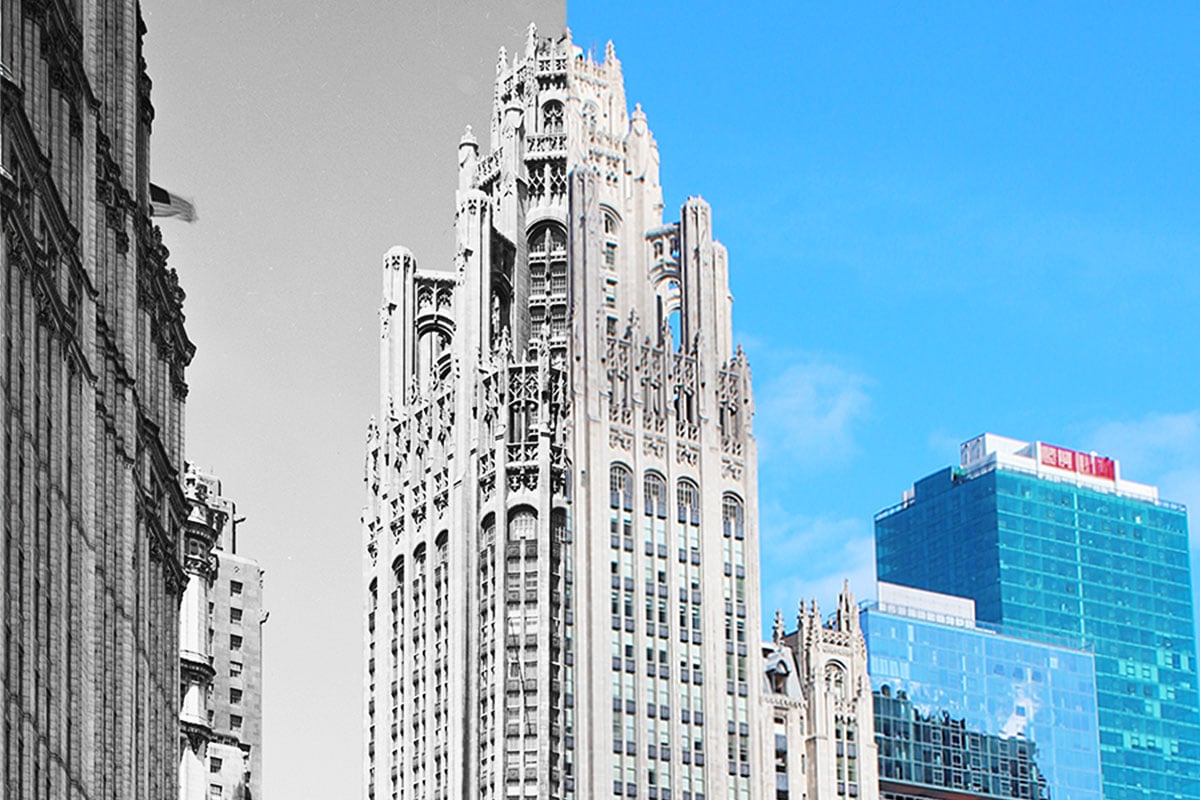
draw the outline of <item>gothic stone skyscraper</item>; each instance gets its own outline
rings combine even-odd
[[[1,185],[4,241],[0,253],[0,414],[3,462],[0,621],[0,682],[3,694],[0,794],[6,798],[163,798],[175,795],[179,745],[179,604],[186,578],[179,551],[180,532],[187,510],[181,485],[185,368],[194,350],[184,330],[181,291],[149,212],[149,142],[154,113],[141,45],[144,28],[137,3],[130,0],[0,0],[0,88],[3,108]]]
[[[384,257],[380,415],[368,430],[368,507],[364,514],[366,778],[367,798],[649,798],[653,800],[744,800],[761,796],[762,736],[751,718],[762,692],[755,466],[749,369],[732,343],[726,250],[713,239],[710,206],[696,197],[683,205],[680,222],[664,222],[658,151],[641,110],[627,111],[620,64],[610,45],[601,63],[583,55],[568,38],[540,39],[531,28],[523,51],[510,60],[501,50],[486,155],[468,130],[459,146],[455,260],[434,270],[418,269],[412,252],[396,247]]]

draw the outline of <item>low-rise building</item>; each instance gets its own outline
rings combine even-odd
[[[765,741],[774,745],[765,749],[768,762],[761,771],[770,785],[764,787],[763,797],[779,800],[822,800],[838,798],[878,799],[877,751],[870,683],[867,672],[867,651],[854,598],[847,584],[839,595],[837,611],[827,620],[822,620],[816,601],[800,606],[795,633],[785,633],[782,615],[777,612],[772,642],[763,646],[764,672],[763,698],[759,720]]]
[[[862,610],[861,622],[869,655],[869,670],[874,698],[874,720],[880,760],[880,785],[882,798],[936,797],[1023,798],[1030,800],[1099,800],[1102,796],[1094,655],[1073,642],[1051,638],[1007,635],[993,626],[976,623],[974,601],[880,582],[877,601]]]

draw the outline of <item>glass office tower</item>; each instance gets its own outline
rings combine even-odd
[[[1013,636],[976,624],[973,601],[879,583],[878,601],[862,610],[861,621],[868,650],[880,768],[881,796],[922,796],[924,788],[944,789],[986,798],[1015,797],[1055,800],[1102,800],[1094,659],[1090,651]]]
[[[963,444],[959,468],[947,468],[918,481],[899,504],[876,515],[877,573],[882,581],[974,599],[978,618],[1026,636],[1067,636],[1094,650],[1104,797],[1108,800],[1168,800],[1200,797],[1200,716],[1186,512],[1182,506],[1160,500],[1156,488],[1122,479],[1117,461],[1036,442],[1028,443],[987,434]]]

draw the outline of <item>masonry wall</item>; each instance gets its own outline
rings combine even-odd
[[[4,686],[0,776],[4,797],[162,798],[176,793],[179,692],[178,610],[184,583],[178,543],[186,509],[181,486],[184,370],[193,352],[183,327],[180,290],[158,232],[148,219],[149,136],[154,113],[141,52],[142,22],[137,4],[126,0],[38,3],[3,0],[0,10],[0,90],[3,106],[3,247],[0,251],[0,321],[5,344],[0,353],[0,424],[3,428],[0,567],[3,577],[0,650]]]

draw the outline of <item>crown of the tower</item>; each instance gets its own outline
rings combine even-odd
[[[624,796],[671,797],[669,778],[637,792],[638,732],[652,719],[669,738],[671,706],[687,696],[679,716],[722,729],[745,721],[758,697],[761,653],[749,644],[759,631],[755,465],[749,368],[732,342],[726,252],[712,236],[712,209],[698,196],[687,201],[676,222],[664,222],[658,150],[641,107],[627,110],[621,65],[610,43],[600,61],[573,45],[569,34],[543,39],[531,27],[518,53],[500,49],[487,136],[467,130],[458,142],[454,269],[422,270],[411,252],[396,247],[386,255],[381,325],[381,395],[378,422],[368,433],[369,505],[363,517],[369,646],[391,633],[392,694],[370,671],[368,716],[386,707],[404,721],[406,739],[387,747],[369,738],[366,750],[391,769],[368,772],[416,787],[449,786],[449,794],[483,798],[608,796],[619,777]],[[727,778],[716,742],[707,746],[688,735],[690,786]],[[747,742],[737,750],[726,796],[746,797],[755,751]],[[653,684],[635,685],[636,654],[653,652]],[[727,687],[728,698],[704,691],[705,675],[725,667],[710,685]],[[650,747],[669,753],[671,744],[656,733]],[[725,601],[701,591],[719,584]],[[575,761],[576,748],[599,758]],[[592,701],[612,695],[613,707]],[[645,603],[646,620],[633,615]]]

